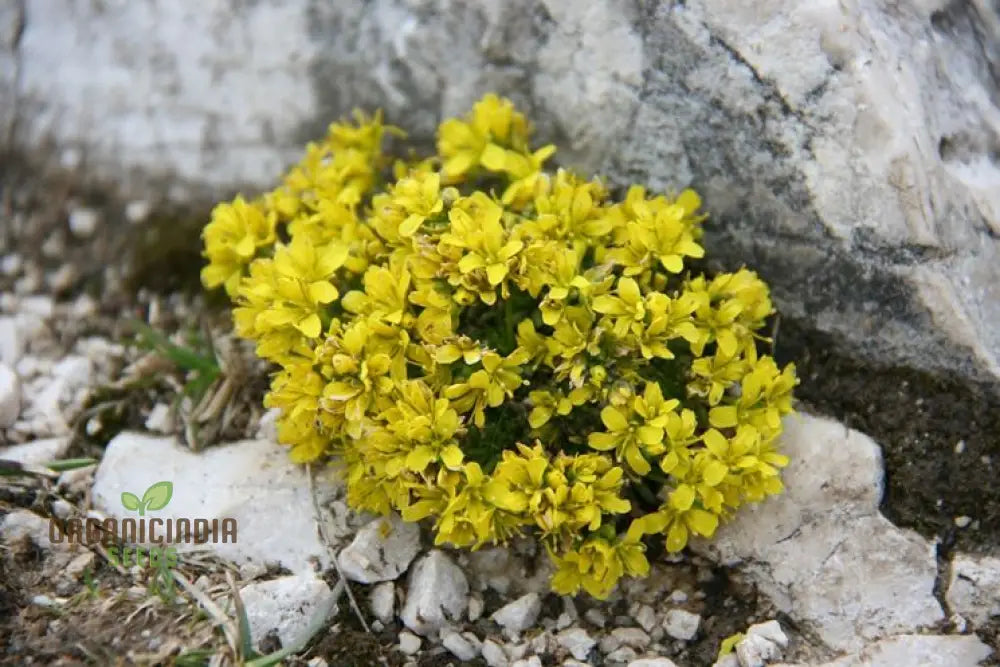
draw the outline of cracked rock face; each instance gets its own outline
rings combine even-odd
[[[734,521],[721,527],[713,541],[694,545],[726,565],[737,566],[754,579],[779,608],[810,626],[827,645],[836,650],[854,651],[863,647],[868,641],[929,626],[945,618],[933,591],[938,573],[934,546],[912,531],[897,528],[877,511],[884,483],[879,448],[869,437],[830,420],[803,414],[786,419],[782,450],[792,458],[783,476],[787,492],[761,504],[740,510]]]
[[[226,3],[193,9],[180,3],[129,2],[111,12],[99,4],[40,0],[3,5],[0,18],[0,141],[29,151],[43,139],[53,142],[52,158],[70,166],[82,163],[136,197],[162,192],[152,184],[169,182],[172,197],[216,196],[233,186],[265,188],[328,122],[355,107],[382,107],[418,141],[427,143],[439,118],[464,111],[482,93],[493,90],[511,96],[538,125],[540,140],[558,143],[562,164],[659,189],[699,188],[711,213],[708,242],[713,253],[731,267],[746,262],[771,282],[781,312],[809,324],[870,360],[959,375],[1000,386],[1000,97],[1000,17],[991,3],[946,2],[897,3],[694,0],[685,3],[589,2],[582,8],[548,0],[458,2],[391,0],[356,3],[262,0],[238,11]]]

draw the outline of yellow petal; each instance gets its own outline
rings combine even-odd
[[[711,537],[714,533],[718,525],[718,516],[713,513],[704,510],[692,509],[685,514],[685,521],[690,530],[704,537]]]
[[[340,295],[335,286],[328,282],[324,281],[318,281],[310,284],[307,291],[310,299],[315,303],[322,304],[326,304],[335,300]]]
[[[717,428],[724,428],[735,427],[738,422],[738,411],[736,406],[731,405],[729,406],[718,406],[711,409],[709,413],[709,421],[711,425]]]
[[[674,521],[669,530],[666,540],[666,547],[668,552],[675,553],[683,550],[687,543],[688,533],[686,526],[681,521]]]
[[[308,338],[316,338],[320,335],[322,328],[321,321],[318,315],[314,313],[303,319],[294,326]]]
[[[449,469],[456,470],[461,469],[464,456],[462,451],[458,446],[453,444],[445,447],[441,452],[441,458],[444,463]]]
[[[508,273],[508,267],[506,263],[495,263],[487,266],[487,277],[490,285],[495,286],[501,283]]]
[[[714,460],[707,464],[702,474],[704,483],[713,487],[718,485],[725,477],[728,473],[728,467],[721,461]]]
[[[409,237],[413,235],[424,221],[424,217],[416,214],[411,214],[399,225],[399,233],[404,237]]]
[[[693,487],[683,483],[670,493],[669,499],[669,503],[671,507],[679,511],[686,511],[691,508],[695,499],[695,491]]]
[[[612,432],[619,431],[625,431],[628,427],[628,421],[626,416],[619,410],[615,407],[610,405],[601,410],[601,418],[605,426]]]

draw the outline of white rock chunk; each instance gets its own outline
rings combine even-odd
[[[14,371],[4,363],[0,363],[0,429],[8,428],[14,424],[20,414],[21,406],[21,391],[20,380]]]
[[[509,658],[501,645],[491,639],[488,639],[483,642],[481,649],[481,654],[489,667],[508,667],[509,663]]]
[[[675,663],[667,658],[659,657],[654,658],[642,658],[628,662],[628,667],[678,667]]]
[[[144,425],[146,429],[152,432],[162,434],[168,434],[174,431],[174,422],[171,415],[171,410],[170,406],[164,403],[156,403],[151,410],[145,421]]]
[[[635,620],[647,633],[651,632],[656,625],[657,620],[655,612],[651,606],[643,604],[644,605],[639,605],[635,613]]]
[[[336,613],[335,596],[326,583],[312,573],[280,577],[272,580],[252,583],[242,588],[240,593],[246,609],[252,637],[256,646],[270,631],[276,631],[283,647],[296,645],[309,639],[307,630],[318,614],[326,618]]]
[[[457,658],[463,661],[470,661],[476,658],[480,653],[480,649],[477,647],[464,636],[453,630],[444,630],[442,633],[442,645],[452,653]]]
[[[498,624],[512,633],[519,633],[533,626],[538,617],[542,606],[540,596],[536,593],[529,593],[502,607],[493,614],[491,618]]]
[[[235,543],[180,544],[179,550],[209,548],[222,557],[240,564],[249,561],[261,563],[276,561],[295,573],[312,572],[314,559],[324,568],[330,565],[330,554],[319,538],[305,468],[289,462],[287,449],[272,442],[253,440],[208,448],[197,454],[179,445],[174,438],[150,436],[132,432],[123,432],[110,441],[96,473],[92,492],[95,506],[107,515],[119,518],[136,516],[123,507],[120,494],[127,491],[141,497],[147,488],[158,481],[170,481],[173,486],[169,505],[154,514],[161,519],[234,518],[237,524],[237,539]]]
[[[788,644],[788,639],[777,620],[769,620],[769,621],[752,625],[748,629],[745,634],[759,636],[775,644],[780,648],[785,648]]]
[[[24,464],[33,464],[37,465],[57,460],[63,456],[69,447],[70,439],[66,437],[57,437],[33,440],[28,442],[3,448],[0,448],[0,458]]]
[[[433,635],[445,625],[459,620],[465,612],[468,604],[469,587],[465,574],[443,551],[433,550],[416,562],[410,573],[407,595],[400,617],[406,627],[423,636]]]
[[[416,654],[420,649],[422,641],[421,638],[405,630],[400,632],[398,641],[400,649],[404,654],[411,655]]]
[[[17,325],[15,318],[8,316],[0,316],[0,363],[4,364],[12,368],[16,366],[23,354],[24,348],[23,338]]]
[[[542,667],[541,659],[537,656],[530,656],[530,657],[522,659],[517,660],[511,663],[511,667]]]
[[[78,238],[89,238],[96,230],[100,220],[98,212],[93,209],[81,207],[75,209],[70,212],[68,221],[71,232]]]
[[[368,584],[396,579],[405,571],[420,550],[420,532],[417,524],[405,522],[394,512],[389,518],[376,518],[361,529],[350,544],[340,552],[338,561],[344,574],[350,580]]]
[[[781,659],[781,650],[779,646],[761,635],[748,634],[745,638],[738,642],[735,648],[737,658],[741,667],[764,667],[767,663]]]
[[[858,650],[870,640],[935,624],[945,616],[933,593],[937,570],[934,546],[913,531],[898,529],[877,511],[884,487],[880,448],[867,436],[828,419],[802,414],[786,418],[781,450],[792,459],[783,476],[787,492],[756,506],[744,508],[709,541],[695,541],[693,548],[729,566],[740,566],[783,611],[810,626],[829,646],[841,650]]]
[[[395,584],[390,581],[379,583],[372,588],[370,595],[370,605],[373,613],[378,620],[385,624],[389,623],[393,620],[395,605]]]
[[[45,550],[49,550],[60,545],[54,545],[49,538],[50,532],[50,526],[48,521],[29,510],[17,509],[0,518],[0,541],[6,544],[10,544],[16,540],[26,536],[38,547]],[[61,546],[67,546],[64,542]]]
[[[573,655],[575,659],[586,661],[590,652],[598,641],[590,637],[586,630],[574,627],[559,632],[556,636],[556,641]]]
[[[1000,558],[957,554],[952,560],[950,578],[946,595],[946,599],[952,611],[959,614],[976,625],[983,625],[992,617],[1000,615]]]
[[[859,652],[824,664],[818,667],[907,667],[911,666],[930,667],[976,667],[992,654],[992,650],[974,635],[901,635],[881,640],[868,646]]]
[[[681,609],[672,609],[667,612],[663,625],[665,631],[672,638],[686,641],[693,639],[697,633],[701,620],[700,615]]]

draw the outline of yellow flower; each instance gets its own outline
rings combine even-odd
[[[392,262],[389,267],[375,266],[369,268],[364,274],[364,291],[354,290],[345,295],[342,301],[344,308],[350,312],[365,315],[390,324],[402,324],[407,313],[408,297],[411,281],[411,277],[404,267],[402,262]]]
[[[695,505],[697,493],[693,485],[681,484],[670,493],[668,501],[658,512],[647,515],[643,518],[644,530],[647,534],[666,533],[666,547],[668,552],[675,553],[685,549],[691,532],[708,538],[713,535],[718,525],[719,518],[716,514],[700,508]]]
[[[616,292],[618,296],[604,295],[594,298],[593,307],[597,312],[611,316],[615,321],[613,331],[618,338],[623,338],[631,331],[635,333],[642,333],[642,324],[646,315],[645,303],[639,287],[634,279],[627,277],[619,278]]]
[[[565,595],[574,595],[582,588],[596,599],[606,599],[622,576],[646,576],[650,567],[644,553],[645,547],[631,529],[625,539],[609,539],[603,536],[590,535],[580,547],[560,556],[552,555],[557,570],[552,579],[551,586],[555,592]]]
[[[498,497],[487,499],[487,489],[491,479],[483,473],[478,463],[468,461],[461,472],[463,478],[443,509],[437,522],[437,533],[435,544],[449,543],[461,547],[478,547],[488,542],[504,542],[519,531],[521,520],[516,514],[517,506]]]
[[[348,328],[341,337],[331,336],[317,351],[317,360],[332,379],[323,389],[323,403],[330,406],[330,410],[336,410],[336,404],[342,404],[349,434],[354,438],[360,435],[362,421],[369,409],[374,408],[377,397],[390,393],[394,385],[388,376],[392,365],[389,355],[382,353],[371,354],[367,349],[371,331],[364,321],[358,321]]]
[[[201,280],[205,287],[212,288],[224,285],[227,292],[231,297],[235,296],[245,267],[250,264],[259,248],[273,244],[275,240],[276,216],[266,215],[258,202],[249,203],[239,196],[231,204],[221,203],[213,209],[211,222],[204,228],[205,255],[209,260],[209,264],[201,270]]]
[[[496,302],[496,295],[493,289],[504,282],[517,255],[523,247],[523,241],[508,239],[501,221],[503,209],[484,195],[477,193],[473,197],[457,202],[449,212],[451,230],[441,236],[441,243],[463,249],[464,253],[458,263],[458,269],[462,277],[475,274],[486,278],[489,291],[479,288],[480,298],[486,303],[491,305]],[[469,289],[474,289],[474,283],[462,283]]]
[[[481,360],[482,368],[474,372],[466,382],[453,385],[445,391],[445,396],[455,401],[456,408],[463,413],[472,412],[475,424],[481,428],[485,423],[485,407],[495,407],[501,405],[505,398],[513,397],[513,392],[524,384],[519,369],[526,360],[526,356],[517,350],[506,357],[502,357],[493,351],[484,353]]]
[[[666,413],[679,403],[675,398],[658,408],[648,412],[656,416],[637,423],[630,423],[631,411],[611,405],[605,406],[601,412],[601,419],[608,431],[591,433],[588,438],[588,443],[591,447],[600,451],[614,450],[620,460],[626,461],[631,469],[638,474],[643,476],[651,472],[651,467],[645,456],[657,456],[666,449],[663,443],[664,431],[660,423],[666,423]],[[659,388],[656,384],[649,384],[646,389],[651,402]],[[646,413],[646,400],[638,403]]]
[[[528,124],[523,115],[516,111],[510,101],[489,93],[475,104],[471,114],[465,120],[448,119],[439,126],[437,144],[439,153],[443,160],[443,173],[450,183],[460,179],[473,169],[482,165],[483,152],[492,143],[522,151],[527,149],[529,130]]]

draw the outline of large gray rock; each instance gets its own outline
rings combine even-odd
[[[979,557],[966,554],[958,554],[952,559],[950,576],[946,593],[946,600],[952,612],[959,614],[976,625],[984,625],[992,618],[1000,617],[1000,558],[985,556]]]
[[[68,0],[41,0],[2,4],[0,20],[0,139],[31,150],[46,138],[58,150],[44,153],[71,166],[80,163],[138,197],[163,192],[148,186],[168,180],[173,196],[224,193],[229,186],[264,187],[299,153],[302,143],[353,107],[381,108],[424,143],[441,117],[461,112],[490,89],[513,97],[538,123],[540,139],[558,143],[563,164],[664,190],[693,185],[704,193],[711,214],[709,247],[730,266],[747,261],[770,281],[782,312],[828,333],[866,357],[995,382],[1000,375],[1000,95],[997,91],[1000,21],[995,3],[927,0],[911,3],[696,0],[680,3],[597,0],[581,5],[550,0],[378,0],[362,3],[262,0],[243,6],[219,1],[196,6],[147,0],[79,3]]]
[[[723,525],[711,541],[699,540],[691,546],[725,564],[741,568],[779,608],[814,631],[827,645],[836,650],[854,651],[881,637],[914,631],[942,620],[945,616],[934,594],[937,568],[934,546],[913,531],[899,529],[878,512],[883,488],[883,473],[879,448],[870,438],[829,419],[800,414],[786,418],[781,450],[792,459],[783,476],[787,491],[758,505],[742,508],[730,523]]]
[[[964,636],[956,635],[902,635],[878,641],[858,652],[815,667],[899,667],[905,665],[919,665],[923,667],[976,667],[991,655],[991,649],[973,635]]]

